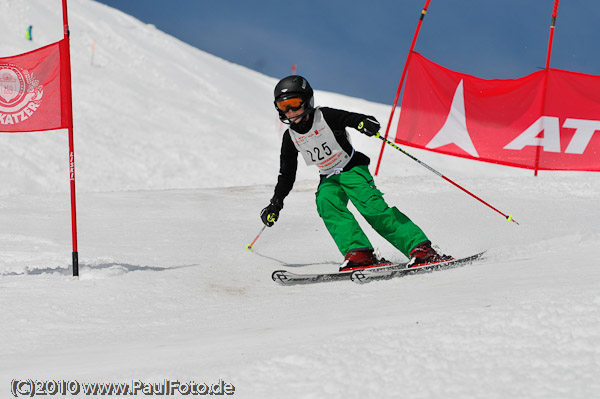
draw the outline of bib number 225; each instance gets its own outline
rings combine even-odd
[[[332,154],[332,151],[325,141],[320,148],[318,147],[314,147],[312,151],[308,150],[306,150],[310,157],[313,163],[314,162],[321,161],[325,159],[325,156],[328,156]]]

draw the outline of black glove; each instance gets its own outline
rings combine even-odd
[[[274,225],[278,218],[280,210],[283,208],[283,202],[281,199],[273,197],[271,200],[269,205],[262,210],[260,216],[262,221],[266,226],[270,227]]]
[[[373,136],[379,132],[380,126],[379,122],[373,117],[369,116],[364,119],[364,120],[360,122],[357,128],[360,132],[368,136]]]

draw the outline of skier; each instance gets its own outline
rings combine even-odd
[[[411,266],[445,260],[451,257],[438,254],[432,247],[430,241],[421,229],[395,207],[389,207],[383,198],[383,193],[377,189],[368,168],[370,160],[365,154],[354,150],[345,127],[354,128],[368,136],[373,136],[379,131],[380,125],[375,117],[326,107],[314,107],[313,89],[305,78],[299,75],[292,75],[281,80],[276,86],[274,92],[274,104],[281,121],[291,126],[284,132],[280,156],[280,169],[277,183],[270,203],[261,212],[261,221],[270,228],[278,219],[286,197],[290,192],[296,179],[298,151],[302,154],[307,165],[316,165],[320,173],[320,181],[316,194],[317,211],[344,258],[340,271],[350,270],[388,263],[382,259],[378,259],[369,240],[348,208],[348,200],[352,201],[357,210],[377,232],[410,259]]]
[[[27,29],[25,34],[25,38],[30,41],[32,41],[32,26],[30,25]]]

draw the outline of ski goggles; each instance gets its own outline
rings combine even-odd
[[[291,97],[293,98],[289,98],[281,100],[275,102],[277,108],[281,111],[285,113],[291,110],[295,111],[300,109],[304,104],[304,100],[302,98],[298,97]]]

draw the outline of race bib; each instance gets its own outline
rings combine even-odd
[[[303,157],[307,165],[316,165],[319,169],[320,173],[326,175],[330,174],[342,169],[350,161],[351,155],[344,151],[336,139],[332,130],[327,124],[324,119],[321,111],[317,108],[314,115],[313,125],[308,133],[302,134],[296,132],[290,128],[289,130],[291,138],[294,144]]]

